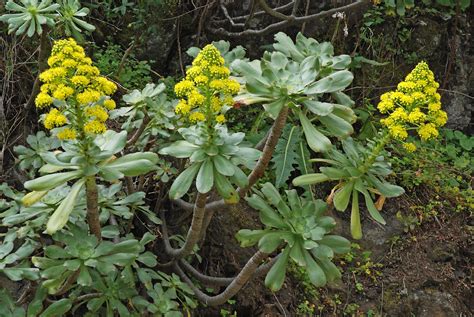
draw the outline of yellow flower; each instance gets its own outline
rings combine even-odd
[[[106,121],[108,117],[108,113],[107,112],[104,108],[99,105],[95,105],[91,107],[88,107],[85,111],[86,116],[93,118],[96,118],[94,119],[101,122],[105,122]]]
[[[218,112],[220,111],[222,107],[222,103],[219,98],[218,98],[214,96],[211,99],[211,107],[214,112]]]
[[[56,66],[56,65],[60,60],[59,56],[55,55],[57,56],[52,56],[48,58],[47,62],[50,67],[52,67]]]
[[[207,76],[203,75],[199,75],[194,78],[194,82],[198,85],[204,85],[208,83],[209,79]]]
[[[54,128],[55,127],[59,127],[64,125],[68,122],[66,116],[61,113],[58,109],[54,108],[50,110],[50,111],[45,117],[44,122],[44,126],[49,130]]]
[[[98,90],[100,90],[106,95],[110,95],[114,93],[116,91],[117,87],[114,83],[104,77],[97,77],[95,80],[98,85]]]
[[[240,90],[240,83],[235,80],[231,79],[227,79],[225,83],[226,83],[227,88],[227,92],[232,95],[236,95]]]
[[[442,110],[439,110],[436,114],[433,121],[434,125],[438,127],[444,126],[447,122],[448,117],[446,112]]]
[[[398,90],[403,92],[405,93],[413,91],[416,87],[415,83],[407,81],[403,81],[405,82],[400,82],[397,87]]]
[[[105,124],[99,121],[95,120],[91,120],[84,125],[84,132],[94,134],[100,134],[105,132],[106,131],[106,127]]]
[[[183,97],[195,89],[193,82],[189,80],[183,80],[178,83],[175,86],[174,91],[175,89],[175,94],[179,97]]]
[[[35,100],[36,107],[41,108],[48,106],[53,103],[53,100],[51,96],[46,93],[44,93],[42,92],[38,94]]]
[[[116,108],[116,104],[114,100],[110,99],[106,100],[105,100],[103,104],[106,109],[111,110],[115,109]]]
[[[396,139],[401,140],[405,140],[408,136],[408,134],[405,128],[401,125],[392,125],[390,126],[389,127],[389,131],[390,135]]]
[[[229,77],[230,73],[230,71],[227,67],[221,66],[211,66],[209,70],[210,74],[215,78],[225,78]]]
[[[437,102],[433,103],[430,103],[428,106],[428,110],[431,112],[435,112],[440,110],[441,108],[441,103]]]
[[[82,75],[97,76],[101,73],[100,72],[98,68],[94,66],[86,65],[81,65],[79,66],[78,66],[76,71],[77,75]]]
[[[392,98],[393,92],[389,91],[391,92],[387,92],[381,95],[380,99],[382,100],[380,101],[385,101],[392,100]]]
[[[57,134],[57,138],[59,138],[61,140],[71,140],[76,139],[76,132],[73,130],[69,128],[65,128],[58,132]]]
[[[191,109],[191,107],[185,100],[181,99],[178,103],[175,108],[175,112],[178,114],[184,114],[182,115],[188,114]]]
[[[76,75],[71,78],[71,81],[74,85],[79,86],[87,86],[90,82],[89,78],[85,76],[81,75]]]
[[[216,117],[216,122],[221,123],[221,124],[225,122],[226,120],[225,116],[221,114],[217,116]]]
[[[408,143],[404,143],[403,146],[408,152],[412,152],[416,151],[417,148],[415,144],[410,142]]]
[[[403,122],[407,120],[408,120],[408,115],[405,110],[401,107],[398,107],[389,117],[393,119],[391,120]]]
[[[409,122],[414,124],[424,122],[426,118],[426,115],[422,112],[421,112],[419,108],[416,108],[415,110],[411,112],[408,116],[408,120]]]
[[[188,68],[186,72],[187,76],[186,75],[186,79],[190,80],[194,80],[194,78],[202,74],[203,72],[202,68],[198,66],[193,66],[189,68]]]
[[[421,92],[415,92],[411,94],[411,96],[415,102],[420,102],[420,103],[425,101],[425,94]]]
[[[419,129],[418,128],[418,133],[421,139],[424,141],[428,140],[432,138],[436,138],[439,134],[439,133],[436,127],[433,123],[426,123],[428,124],[421,125]]]
[[[378,103],[377,107],[380,112],[382,113],[386,113],[394,108],[395,105],[394,104],[391,100],[382,100],[382,101]]]
[[[66,59],[62,62],[61,66],[65,68],[73,68],[77,66],[77,62],[73,59]]]
[[[56,90],[57,85],[51,84],[45,84],[47,83],[43,84],[40,88],[40,91],[45,93],[52,92]]]
[[[223,66],[224,64],[224,60],[221,55],[219,51],[214,45],[210,44],[208,44],[203,48],[193,62],[193,66],[198,66],[206,70],[207,70],[212,66]]]
[[[95,102],[99,100],[100,98],[100,94],[98,91],[92,90],[87,90],[82,93],[77,94],[76,99],[79,103],[79,104],[86,105],[92,102]]]
[[[205,101],[205,96],[196,91],[192,91],[188,96],[188,104],[192,107],[196,107],[202,105]]]
[[[54,98],[60,100],[64,100],[74,94],[74,89],[64,85],[62,84],[57,87],[58,88],[54,91],[53,96]]]
[[[233,100],[232,96],[226,96],[224,99],[223,103],[226,105],[231,106],[235,105],[234,104],[234,98]]]
[[[206,119],[204,114],[200,112],[194,112],[189,115],[189,119],[190,121],[196,123],[194,122],[205,121],[205,119]]]

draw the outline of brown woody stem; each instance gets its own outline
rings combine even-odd
[[[206,204],[207,194],[198,193],[195,203],[193,212],[193,216],[190,228],[189,228],[186,239],[184,244],[181,248],[177,249],[172,248],[170,244],[169,245],[169,240],[165,239],[165,245],[166,251],[174,260],[178,260],[192,253],[194,246],[199,240],[201,233],[204,218],[206,209]]]
[[[272,126],[271,131],[265,143],[262,154],[255,167],[251,173],[248,178],[249,183],[247,187],[239,189],[239,194],[242,199],[250,189],[263,175],[271,159],[277,144],[287,120],[289,109],[286,105],[280,111]]]
[[[229,299],[242,289],[248,281],[254,274],[262,261],[268,256],[268,254],[260,251],[257,251],[249,260],[245,265],[240,272],[232,281],[226,288],[223,292],[219,294],[214,296],[210,296],[206,294],[196,287],[188,276],[184,272],[177,263],[174,264],[174,268],[178,274],[190,287],[194,291],[196,298],[206,305],[213,306],[224,304]]]
[[[102,239],[101,232],[101,227],[99,218],[98,203],[98,192],[96,183],[95,176],[88,176],[85,184],[86,188],[87,210],[87,220],[91,233],[95,235],[99,241]]]

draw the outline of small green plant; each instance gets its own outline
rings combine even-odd
[[[306,300],[298,304],[296,312],[298,316],[313,316],[315,313],[316,309],[315,304],[310,303],[308,300]]]
[[[132,53],[131,53],[124,57],[125,52],[121,49],[120,45],[115,44],[111,41],[107,41],[103,49],[99,47],[94,54],[94,58],[97,66],[103,74],[116,78],[125,88],[129,89],[144,88],[146,84],[152,83],[152,75],[151,77],[152,70],[149,61],[140,61],[136,59]]]

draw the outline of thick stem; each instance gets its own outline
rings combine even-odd
[[[207,229],[209,226],[215,211],[215,210],[212,209],[208,210],[206,208],[206,212],[203,221],[201,232],[199,238],[200,244],[201,246],[204,242],[205,236],[206,238]]]
[[[88,176],[85,183],[86,187],[87,211],[87,220],[91,233],[95,235],[99,241],[102,239],[101,232],[101,227],[99,218],[98,203],[98,192],[96,183],[95,176]]]
[[[248,178],[249,183],[247,187],[239,189],[239,194],[242,199],[250,189],[263,175],[272,157],[274,151],[282,132],[287,120],[289,110],[287,106],[284,106],[280,111],[271,129],[271,131],[266,141],[262,154],[255,167],[251,173]]]
[[[189,278],[183,271],[177,263],[175,263],[174,268],[178,274],[190,287],[194,292],[196,297],[203,303],[210,306],[215,306],[223,304],[243,288],[250,278],[252,277],[262,261],[269,255],[258,250],[248,261],[240,272],[226,288],[223,292],[219,294],[214,296],[210,296],[204,293],[194,285],[192,281]]]
[[[172,248],[165,236],[165,248],[168,254],[174,258],[174,260],[178,260],[192,253],[194,246],[199,240],[201,233],[204,217],[206,209],[206,204],[207,194],[198,193],[195,203],[194,208],[192,222],[187,234],[187,236],[184,244],[181,248],[177,249]]]

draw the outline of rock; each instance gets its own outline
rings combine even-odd
[[[404,233],[403,229],[403,225],[397,220],[395,215],[386,213],[384,217],[386,221],[386,225],[381,225],[374,221],[370,219],[365,219],[362,226],[363,228],[363,239],[359,243],[364,250],[368,250],[372,251],[372,258],[377,258],[385,254],[390,248],[390,243],[388,243],[389,239],[395,236],[400,235]]]
[[[448,120],[447,127],[452,129],[465,130],[468,134],[472,134],[473,130],[472,121],[472,114],[474,110],[474,103],[472,97],[468,97],[474,95],[474,87],[472,84],[474,81],[474,61],[472,41],[472,34],[468,31],[472,29],[472,18],[461,19],[461,26],[455,40],[451,39],[451,43],[455,43],[455,61],[452,65],[448,80],[450,84],[447,88],[448,90],[443,92],[443,106],[446,110],[448,114]]]
[[[420,290],[408,295],[408,297],[399,304],[400,310],[393,314],[389,313],[390,316],[406,316],[429,317],[455,317],[459,316],[457,312],[461,311],[459,302],[450,294],[436,290],[427,289],[423,290]]]

